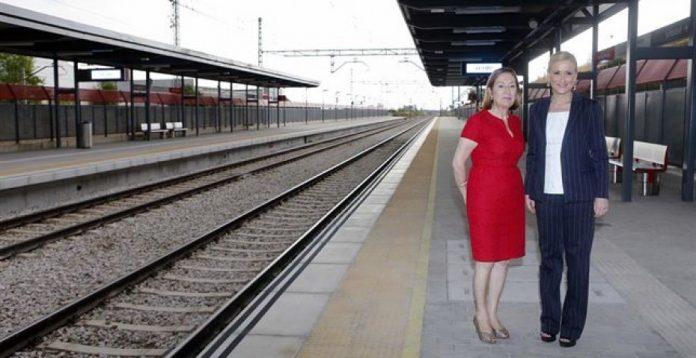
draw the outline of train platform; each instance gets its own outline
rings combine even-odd
[[[335,120],[303,122],[290,122],[283,126],[218,133],[196,136],[191,133],[184,137],[102,143],[86,149],[74,148],[61,148],[5,153],[0,153],[0,216],[17,214],[21,207],[41,210],[43,206],[50,207],[55,205],[149,183],[198,170],[206,169],[249,157],[272,148],[278,149],[354,131],[397,118],[393,117],[367,117],[348,120]]]
[[[501,305],[501,319],[511,332],[511,338],[490,346],[478,340],[472,322],[474,307],[471,288],[472,270],[464,209],[452,176],[451,163],[462,123],[454,118],[439,118],[364,202],[233,350],[223,345],[214,354],[219,357],[429,357],[696,357],[696,267],[693,263],[696,252],[696,204],[681,201],[678,188],[665,185],[660,196],[636,197],[633,202],[620,202],[620,185],[611,185],[609,214],[597,222],[591,269],[589,314],[585,331],[575,348],[564,348],[539,341],[538,252],[534,217],[528,213],[526,227],[527,255],[511,265]]]

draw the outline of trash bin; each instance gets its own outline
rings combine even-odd
[[[78,136],[77,140],[77,144],[78,148],[92,148],[92,124],[86,120],[81,123],[81,130]]]

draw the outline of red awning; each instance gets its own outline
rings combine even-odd
[[[607,89],[607,85],[618,69],[618,67],[613,67],[601,70],[597,76],[597,89],[599,90],[603,90]]]
[[[687,70],[688,60],[684,59],[679,59],[676,64],[672,70],[669,74],[667,78],[669,80],[682,79],[686,78],[687,72]]]
[[[649,60],[638,75],[636,82],[640,84],[663,81],[674,64],[676,60],[670,59],[660,59],[658,60]]]
[[[616,74],[611,80],[606,89],[620,88],[625,87],[626,83],[626,64],[622,64]],[[647,60],[638,60],[636,63],[636,73],[639,75]]]
[[[613,76],[608,84],[607,83],[606,89],[610,89],[617,88],[625,86],[626,82],[626,65],[622,64],[618,69],[614,76]]]

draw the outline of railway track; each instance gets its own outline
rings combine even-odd
[[[6,220],[0,221],[0,259],[5,259],[21,253],[29,251],[53,241],[72,236],[152,209],[253,175],[274,168],[291,163],[311,155],[317,155],[326,150],[367,138],[394,128],[403,123],[388,125],[351,134],[259,156],[219,167],[116,193],[85,201]]]
[[[291,261],[334,216],[338,214],[367,183],[397,157],[422,127],[422,123],[393,136],[281,194],[219,227],[162,256],[40,319],[0,341],[0,356],[7,356],[15,352],[20,356],[74,355],[173,356],[189,356],[209,341]],[[18,352],[16,351],[41,338],[40,343]]]

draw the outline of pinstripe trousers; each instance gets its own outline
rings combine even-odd
[[[539,275],[540,282],[541,314],[541,331],[553,335],[560,333],[561,337],[576,339],[581,336],[586,320],[588,303],[590,256],[594,232],[594,224],[593,201],[565,203],[563,195],[552,195],[544,194],[543,200],[536,201],[536,214],[539,233],[539,240],[541,259]],[[562,306],[560,296],[560,288],[563,271],[564,257],[567,267],[567,291]]]

